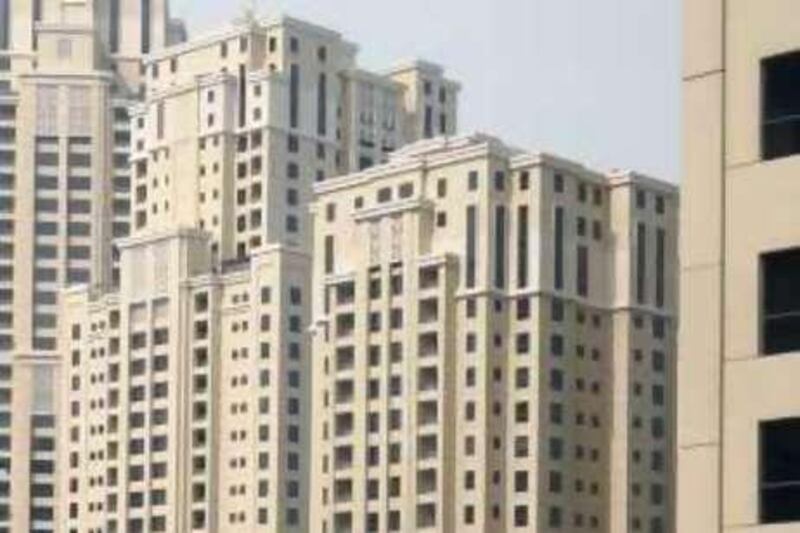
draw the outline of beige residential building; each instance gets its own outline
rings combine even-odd
[[[329,533],[396,531],[537,531],[673,532],[673,443],[678,194],[674,186],[633,173],[602,174],[551,155],[520,152],[489,136],[473,135],[422,141],[395,152],[386,164],[315,185],[313,310],[310,531]]]
[[[84,286],[68,290],[63,297],[61,403],[64,407],[61,485],[64,532],[221,531],[228,527],[248,531],[308,531],[308,492],[311,367],[310,338],[312,225],[308,210],[314,182],[326,182],[347,171],[374,166],[409,141],[455,132],[458,88],[438,66],[418,60],[381,75],[356,68],[356,47],[329,29],[284,16],[260,20],[250,16],[224,29],[151,54],[145,61],[145,102],[131,106],[131,237],[115,241],[121,263],[112,288]]]
[[[689,0],[685,2],[684,141],[685,162],[681,254],[681,322],[679,344],[678,467],[677,530],[683,533],[750,532],[792,532],[800,530],[800,397],[797,392],[800,369],[800,217],[797,201],[800,196],[800,90],[800,27],[797,22],[798,4],[789,0],[736,1],[728,0]]]
[[[141,56],[183,37],[180,23],[170,20],[166,0],[112,0],[101,2],[82,0],[0,0],[0,531],[53,531],[57,521],[55,476],[58,466],[55,460],[58,371],[58,290],[73,283],[109,283],[114,272],[110,239],[128,233],[129,193],[129,138],[128,107],[139,98]]]

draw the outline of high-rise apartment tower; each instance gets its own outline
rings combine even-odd
[[[417,60],[380,75],[356,67],[356,47],[334,31],[281,15],[264,20],[248,17],[225,29],[149,55],[145,63],[145,101],[131,107],[131,237],[117,241],[121,262],[114,289],[74,288],[63,297],[62,349],[64,421],[63,532],[220,531],[227,527],[250,531],[314,531],[308,520],[308,490],[311,371],[310,335],[312,226],[309,211],[313,184],[334,181],[343,173],[387,161],[389,154],[412,140],[455,132],[458,87],[435,65]]]
[[[672,532],[676,258],[678,196],[675,186],[633,173],[602,174],[551,155],[520,152],[489,136],[473,135],[421,141],[392,154],[388,163],[314,186],[314,326],[310,530],[329,533],[415,531],[448,532],[527,531]]]
[[[55,455],[58,373],[58,313],[59,289],[76,283],[107,284],[113,279],[115,267],[110,239],[128,234],[129,192],[129,138],[128,107],[140,97],[141,56],[181,38],[181,25],[169,19],[167,0],[0,0],[0,531],[52,531],[57,521],[55,477],[59,467]]]

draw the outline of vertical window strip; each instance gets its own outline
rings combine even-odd
[[[646,299],[646,226],[642,223],[637,223],[637,264],[636,297],[638,304],[644,304]]]
[[[585,245],[579,245],[577,249],[577,292],[580,297],[588,297],[589,285],[589,266],[588,247]]]
[[[327,133],[327,77],[325,73],[321,73],[319,76],[318,87],[318,135],[324,137]]]
[[[293,63],[290,67],[290,103],[289,101],[290,109],[290,128],[296,128],[299,126],[299,96],[300,74],[299,65]]]
[[[333,273],[334,269],[334,238],[331,234],[325,237],[325,273],[328,274]]]
[[[660,308],[664,306],[665,302],[665,247],[665,230],[662,228],[657,229],[656,256],[656,306]]]
[[[141,52],[146,54],[150,52],[151,44],[151,9],[150,0],[142,0],[141,5],[141,18],[140,22],[141,26]]]
[[[477,218],[476,207],[473,205],[467,207],[466,216],[466,259],[465,270],[466,287],[471,288],[475,286],[476,279],[476,230]]]
[[[554,284],[556,290],[563,290],[564,286],[564,209],[560,206],[555,207],[554,234]]]
[[[239,127],[245,127],[247,120],[247,90],[246,67],[243,63],[239,67]]]
[[[518,211],[517,231],[518,239],[517,264],[517,284],[520,289],[528,285],[528,272],[529,266],[528,261],[529,247],[528,206],[519,206]]]
[[[506,253],[506,210],[504,206],[496,206],[495,213],[495,286],[501,289],[505,287]]]

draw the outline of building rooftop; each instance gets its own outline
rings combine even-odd
[[[357,45],[344,39],[340,32],[297,18],[281,13],[263,17],[241,18],[214,29],[189,38],[187,41],[157,51],[145,57],[144,64],[149,64],[176,56],[195,50],[207,47],[221,41],[232,39],[238,36],[254,32],[263,32],[276,27],[283,26],[307,33],[311,33],[321,38],[340,42],[345,46],[350,47],[353,55],[359,50]]]
[[[388,162],[351,174],[316,184],[314,188],[315,193],[323,193],[365,182],[375,178],[423,167],[433,167],[455,161],[471,158],[492,155],[509,159],[512,168],[528,166],[546,165],[564,171],[583,175],[599,183],[603,182],[615,187],[634,181],[638,181],[671,194],[676,194],[679,189],[670,183],[632,171],[613,170],[608,172],[598,171],[575,161],[542,151],[527,151],[509,144],[498,137],[480,131],[467,134],[447,137],[443,136],[418,141],[402,147],[390,155]]]

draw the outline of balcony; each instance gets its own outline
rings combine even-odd
[[[438,390],[438,367],[427,367],[419,369],[418,378],[418,390],[421,392],[429,392]]]
[[[352,485],[352,481],[348,479],[342,479],[340,480],[336,480],[334,484],[334,498],[336,503],[347,503],[352,501],[353,496]]]
[[[418,437],[417,448],[417,457],[419,461],[434,459],[436,459],[438,454],[438,440],[437,435],[423,435]]]
[[[352,337],[355,326],[355,318],[353,313],[344,313],[336,316],[336,334],[337,338],[347,338]]]
[[[426,469],[417,471],[417,490],[418,494],[430,494],[436,492],[437,488],[437,473],[436,469]]]
[[[350,469],[353,464],[353,452],[351,446],[337,446],[334,450],[334,470],[343,470]]]
[[[439,284],[439,269],[436,267],[425,267],[420,269],[419,278],[419,288],[423,291],[438,288]]]
[[[338,404],[348,404],[353,401],[354,393],[354,385],[352,380],[338,380],[335,385],[335,402]]]
[[[424,529],[436,527],[436,505],[432,503],[417,504],[417,524],[416,522],[417,529]]]
[[[348,305],[353,303],[355,299],[355,284],[352,282],[346,282],[340,284],[336,286],[336,301],[337,305]]]
[[[342,372],[352,370],[354,367],[355,360],[354,353],[354,349],[351,345],[346,347],[341,347],[336,350],[336,372]]]
[[[437,322],[439,318],[439,310],[438,299],[434,298],[430,298],[419,301],[419,322],[422,324],[429,324]]]
[[[438,405],[435,400],[419,401],[417,407],[417,416],[418,426],[421,427],[438,424]]]
[[[438,355],[439,348],[438,343],[438,335],[434,332],[427,332],[429,333],[424,333],[419,336],[419,358],[432,357]]]
[[[337,438],[351,436],[353,432],[354,421],[352,413],[341,413],[336,415],[334,422],[334,433]]]

